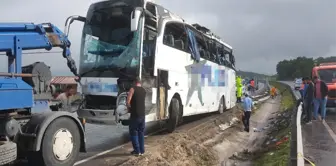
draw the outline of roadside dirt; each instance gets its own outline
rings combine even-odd
[[[250,133],[244,132],[242,129],[242,124],[240,121],[241,112],[239,107],[234,108],[220,115],[218,114],[210,116],[198,121],[192,122],[182,126],[175,132],[170,134],[162,133],[152,136],[146,138],[145,155],[138,157],[131,156],[129,153],[132,149],[131,144],[128,144],[119,149],[82,164],[79,165],[84,166],[100,165],[119,166],[130,166],[134,165],[145,166],[207,166],[228,165],[229,158],[235,153],[248,147],[252,148],[260,144],[259,141],[262,142],[262,133],[253,133],[253,127],[265,127],[263,122],[267,120],[274,110],[279,106],[272,104],[277,101],[263,103],[255,113],[251,120],[251,129]]]

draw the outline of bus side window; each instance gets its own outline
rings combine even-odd
[[[177,49],[185,52],[189,52],[187,41],[188,41],[184,26],[182,23],[167,23],[165,28],[164,35],[163,44]]]

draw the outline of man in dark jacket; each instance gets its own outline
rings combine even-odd
[[[322,121],[324,121],[326,114],[326,106],[327,100],[328,88],[325,82],[321,80],[316,76],[315,76],[313,80],[314,80],[315,85],[314,90],[314,118],[317,119],[318,115],[318,111],[320,108],[321,112]]]
[[[127,106],[131,115],[130,114],[130,119],[129,130],[132,144],[134,150],[130,153],[138,156],[143,155],[145,150],[144,147],[144,142],[145,120],[145,101],[146,93],[145,89],[141,86],[140,79],[136,78],[135,82],[135,86],[132,87],[129,91],[127,99]]]
[[[306,81],[307,86],[306,90],[304,94],[303,101],[304,108],[307,115],[307,124],[311,124],[312,118],[313,103],[314,95],[314,85],[310,78],[306,77],[308,78],[305,78],[305,83]]]

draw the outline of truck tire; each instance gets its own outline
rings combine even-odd
[[[173,98],[171,101],[169,108],[169,118],[167,124],[167,129],[169,133],[173,132],[176,128],[178,124],[179,120],[179,116],[180,104],[178,99],[177,98]]]
[[[79,154],[81,139],[80,141],[80,136],[79,129],[76,123],[72,119],[65,117],[60,117],[51,122],[47,128],[44,134],[42,141],[41,150],[35,153],[32,153],[28,158],[30,165],[49,166],[67,166],[74,165]]]
[[[3,165],[8,164],[16,160],[17,158],[17,144],[13,142],[7,141],[0,141],[0,165]]]

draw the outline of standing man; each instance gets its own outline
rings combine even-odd
[[[253,78],[252,78],[250,82],[251,88],[251,95],[254,95],[255,89],[255,82]]]
[[[137,156],[142,155],[143,155],[145,151],[144,146],[144,142],[145,120],[145,99],[146,93],[145,89],[141,86],[140,78],[136,78],[135,82],[135,86],[132,87],[129,91],[127,98],[127,106],[130,113],[130,119],[129,130],[132,143],[134,150],[130,153]]]
[[[244,109],[243,122],[245,129],[243,129],[247,132],[249,132],[249,122],[251,114],[252,108],[253,108],[253,104],[252,100],[249,96],[249,95],[245,93],[244,96],[245,96],[243,100],[243,109]]]
[[[325,120],[326,112],[326,104],[327,100],[328,88],[325,82],[321,80],[316,76],[314,76],[313,80],[315,84],[314,93],[315,94],[314,97],[315,97],[314,102],[314,117],[316,120],[318,116],[318,112],[319,108],[321,110],[321,114],[322,120],[323,122]]]
[[[240,103],[241,102],[242,92],[242,88],[243,84],[242,86],[242,81],[240,77],[241,76],[236,76],[236,90],[237,102]]]
[[[306,84],[305,79],[307,78],[303,77],[302,79],[302,83],[299,90],[301,97],[302,101],[303,100],[303,96],[304,96],[303,92]]]
[[[61,109],[65,111],[72,112],[71,107],[71,95],[72,97],[75,93],[75,89],[70,85],[67,85],[66,88],[65,92],[62,93],[57,96],[56,100],[61,100],[61,105],[62,103]]]
[[[314,85],[310,78],[307,77],[305,80],[307,85],[307,87],[303,93],[304,94],[303,101],[304,108],[307,115],[307,120],[306,118],[307,124],[311,124],[312,118],[313,103],[314,95]]]

